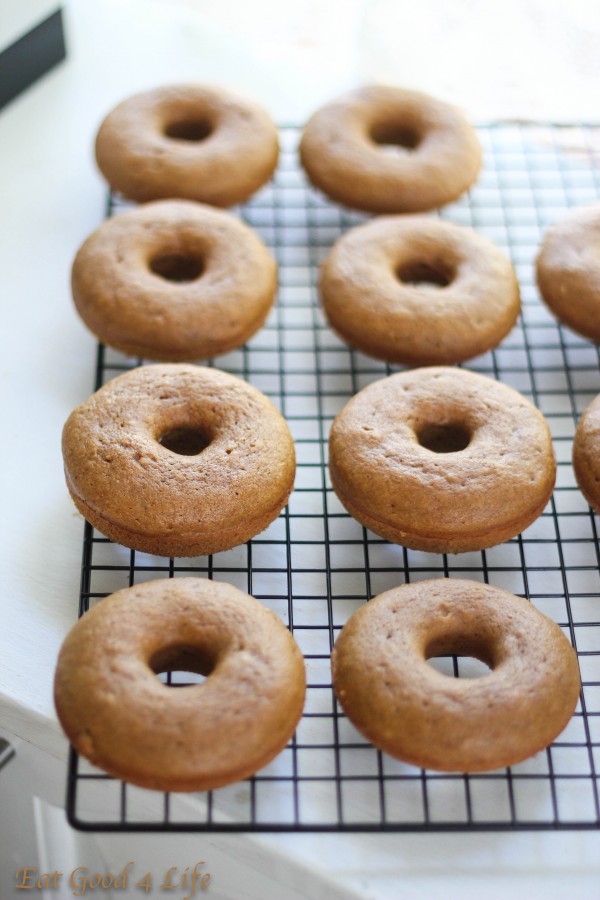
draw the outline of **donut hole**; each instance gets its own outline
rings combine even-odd
[[[408,125],[402,125],[397,123],[383,122],[376,122],[371,126],[369,134],[371,140],[383,150],[388,153],[404,155],[409,153],[417,148],[421,141],[421,135],[417,129]]]
[[[449,677],[472,678],[484,677],[490,674],[494,666],[494,655],[493,648],[484,640],[462,635],[448,635],[432,640],[425,650],[425,657],[428,664],[438,672]]]
[[[161,253],[150,260],[149,265],[151,272],[163,279],[172,282],[190,282],[196,280],[204,273],[204,262],[200,256],[189,253]]]
[[[476,678],[483,677],[489,674],[491,670],[489,665],[475,657],[467,656],[441,656],[427,659],[428,664],[438,672],[449,677],[472,678]]]
[[[459,452],[465,449],[470,443],[472,436],[469,430],[463,425],[459,423],[449,423],[444,425],[432,424],[426,425],[417,431],[417,438],[420,445],[433,452],[441,454]]]
[[[192,142],[199,142],[204,140],[210,136],[213,131],[213,124],[206,119],[202,118],[198,119],[187,119],[177,120],[167,123],[164,129],[164,135],[170,139]]]
[[[452,282],[455,273],[451,268],[438,262],[434,266],[430,263],[417,260],[403,263],[397,268],[395,273],[397,278],[404,284],[410,285],[414,287],[446,287]]]
[[[149,666],[162,683],[174,687],[182,687],[191,686],[203,683],[215,668],[216,658],[201,647],[181,644],[161,648],[155,652],[149,661]]]
[[[201,429],[196,427],[183,426],[172,428],[162,434],[158,438],[158,442],[164,447],[172,452],[180,455],[191,456],[198,455],[210,444],[212,440],[211,436]]]

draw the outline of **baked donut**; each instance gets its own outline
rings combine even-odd
[[[511,263],[497,247],[471,229],[438,219],[422,216],[397,216],[376,219],[351,230],[338,240],[322,266],[320,287],[324,309],[331,326],[349,344],[367,354],[387,361],[417,365],[457,363],[485,352],[498,344],[514,326],[520,307],[518,283]]]
[[[329,438],[329,469],[333,488],[347,511],[363,525],[388,540],[418,550],[455,553],[488,548],[515,536],[539,517],[551,495],[557,472],[550,433],[543,415],[528,400],[512,388],[484,376],[463,369],[434,367],[404,371],[370,384],[351,399],[334,420]]]
[[[588,405],[577,426],[573,444],[573,466],[577,482],[581,491],[590,505],[596,512],[600,512],[600,394]]]
[[[244,778],[264,766],[286,746],[301,715],[306,691],[303,658],[294,640],[277,616],[249,595],[228,584],[197,578],[176,578],[148,582],[124,589],[99,602],[77,622],[65,639],[59,655],[54,686],[55,703],[60,722],[76,750],[104,771],[142,787],[168,791],[197,791],[215,788]],[[171,689],[155,676],[173,669],[207,675],[205,682]]]
[[[457,198],[475,182],[481,165],[481,149],[475,131],[457,108],[422,93],[389,86],[367,86],[338,98],[316,112],[306,126],[300,142],[300,160],[312,183],[332,199],[349,207],[376,213],[418,212],[439,207]],[[404,149],[404,153],[390,153],[389,148]]]
[[[175,85],[151,90],[129,97],[112,110],[102,122],[96,138],[96,161],[102,173],[112,188],[128,198],[140,202],[168,198],[192,199],[224,208],[245,201],[271,178],[278,160],[278,139],[276,127],[263,107],[225,89],[201,85]]]
[[[559,626],[538,611],[530,602],[489,585],[463,580],[441,579],[403,585],[381,594],[356,611],[343,628],[332,653],[333,686],[346,715],[367,739],[390,755],[417,766],[446,771],[475,772],[513,765],[545,748],[566,726],[577,704],[580,682],[576,655]],[[480,678],[453,678],[439,672],[425,662],[430,658],[450,654],[472,656],[486,663],[493,670]]]
[[[74,503],[86,519],[103,534],[126,547],[164,556],[190,556],[214,553],[239,545],[266,528],[279,514],[292,490],[295,471],[294,445],[287,424],[270,400],[248,383],[217,369],[180,364],[149,365],[129,371],[107,383],[69,416],[63,431],[63,452],[66,480]]]
[[[276,264],[262,242],[248,227],[228,213],[189,201],[165,201],[151,203],[109,219],[88,238],[77,253],[72,270],[72,291],[76,307],[83,320],[102,342],[134,356],[171,361],[205,359],[241,346],[263,323],[273,303],[276,290]]]
[[[538,285],[544,301],[559,320],[581,335],[595,342],[600,342],[600,258],[598,252],[600,241],[600,202],[570,211],[566,217],[549,229],[544,238],[536,263]]]

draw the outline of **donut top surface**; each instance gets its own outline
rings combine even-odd
[[[351,92],[329,103],[316,112],[307,123],[300,144],[301,161],[312,182],[332,198],[354,208],[375,212],[414,212],[436,208],[457,198],[476,180],[481,164],[481,148],[475,131],[458,108],[423,93],[386,85],[370,85]],[[390,147],[403,148],[405,152],[388,152]]]
[[[255,517],[257,506],[263,511],[280,510],[292,487],[295,469],[294,445],[285,420],[266,396],[244,381],[217,369],[181,364],[143,366],[114,378],[71,414],[63,430],[63,452],[67,482],[72,493],[108,519],[141,534],[192,533],[230,528]]]
[[[161,87],[126,98],[106,116],[99,129],[95,147],[98,166],[110,185],[128,198],[141,202],[165,198],[186,198],[224,207],[243,202],[270,178],[276,166],[279,152],[277,131],[267,112],[258,104],[225,89],[207,85],[186,84]]]
[[[402,372],[375,382],[357,393],[337,416],[330,433],[330,469],[336,492],[381,525],[404,526],[413,534],[454,541],[518,523],[548,501],[555,479],[556,466],[549,428],[542,414],[525,397],[506,385],[468,370],[446,367],[431,367]]]

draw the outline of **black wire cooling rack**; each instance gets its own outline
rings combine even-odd
[[[523,309],[519,323],[498,349],[470,362],[467,367],[506,382],[533,400],[549,420],[558,462],[557,489],[542,516],[518,538],[486,551],[449,556],[413,551],[383,541],[348,516],[331,489],[327,471],[327,434],[333,418],[355,391],[395,370],[346,347],[327,327],[318,303],[316,284],[319,264],[340,234],[366,217],[341,210],[307,187],[297,162],[298,129],[282,128],[282,155],[275,181],[238,212],[268,243],[279,263],[280,297],[264,328],[243,348],[211,363],[246,379],[267,394],[285,415],[296,441],[298,464],[296,486],[287,508],[265,532],[243,546],[207,558],[167,560],[124,549],[85,525],[80,614],[111,591],[150,579],[194,574],[232,583],[260,599],[288,624],[305,656],[308,685],[306,708],[293,741],[271,764],[246,781],[205,794],[157,794],[114,781],[70,752],[67,807],[69,821],[79,829],[145,831],[396,831],[600,828],[600,556],[597,522],[575,484],[570,460],[575,421],[600,389],[599,349],[558,324],[537,298],[532,263],[544,230],[572,207],[600,198],[600,126],[571,127],[494,124],[478,129],[485,153],[485,167],[474,191],[440,213],[444,218],[473,227],[510,253],[521,284]],[[341,626],[365,600],[397,584],[433,577],[461,577],[487,582],[528,598],[562,627],[578,652],[583,685],[580,703],[571,722],[551,748],[512,768],[469,776],[423,771],[383,755],[363,739],[338,708],[331,686],[329,653]],[[142,362],[99,347],[96,386]],[[435,663],[449,674],[476,675],[472,660],[450,658]],[[172,682],[190,682],[190,674],[171,673]],[[118,212],[119,201],[111,199],[109,213]]]

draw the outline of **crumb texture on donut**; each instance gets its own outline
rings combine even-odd
[[[548,745],[563,730],[572,715],[579,697],[580,681],[576,654],[559,627],[527,601],[492,586],[458,579],[438,579],[393,588],[365,604],[347,622],[337,640],[331,657],[335,692],[345,712],[360,732],[378,748],[412,765],[444,771],[477,772],[512,765],[535,754]],[[479,678],[454,678],[438,672],[426,662],[430,657],[452,655],[477,657],[492,670]]]
[[[489,241],[472,230],[449,222],[422,216],[397,216],[379,218],[350,230],[334,246],[322,266],[320,286],[324,309],[331,325],[349,344],[367,354],[387,361],[413,365],[452,364],[480,355],[497,345],[514,326],[520,309],[519,287],[512,265],[506,256]]]
[[[351,515],[371,530],[389,540],[411,548],[440,552],[462,552],[490,547],[517,535],[541,514],[551,495],[557,471],[549,428],[542,414],[519,392],[492,379],[460,368],[430,367],[399,373],[373,383],[354,396],[334,420],[329,441],[329,469],[334,490]]]
[[[212,86],[187,84],[161,87],[129,97],[112,110],[102,122],[96,138],[96,159],[100,170],[112,188],[130,199],[140,202],[170,198],[190,199],[225,208],[243,202],[268,181],[275,169],[279,154],[277,130],[267,112],[258,104],[225,89]]]
[[[72,629],[61,647],[55,678],[55,702],[60,722],[77,751],[106,772],[140,786],[165,791],[208,790],[245,778],[266,764],[286,746],[301,715],[306,691],[303,657],[289,632],[274,613],[231,585],[197,578],[176,578],[149,582],[119,591],[95,605]],[[174,689],[164,684],[156,677],[161,671],[192,671],[207,676],[204,682]]]
[[[72,293],[77,310],[85,323],[101,341],[132,356],[169,361],[207,359],[241,346],[263,323],[274,301],[276,289],[276,264],[260,238],[243,223],[228,213],[192,201],[165,201],[147,204],[107,220],[87,239],[77,253],[72,270]]]
[[[377,213],[417,212],[437,208],[457,198],[475,182],[481,165],[481,149],[475,130],[456,107],[422,93],[390,86],[372,85],[356,90],[329,103],[316,112],[305,126],[300,145],[301,162],[311,182],[332,199],[349,207]]]
[[[67,484],[75,504],[86,518],[106,536],[128,547],[167,556],[188,556],[212,553],[238,545],[263,530],[280,513],[292,490],[295,471],[294,444],[285,420],[266,396],[240,379],[216,369],[180,364],[150,365],[126,372],[109,382],[72,413],[63,429],[63,454]]]
[[[571,211],[566,217],[549,229],[543,240],[536,264],[538,286],[545,302],[558,319],[581,335],[595,342],[600,342],[600,255],[598,251],[600,244],[600,203],[594,203]]]

